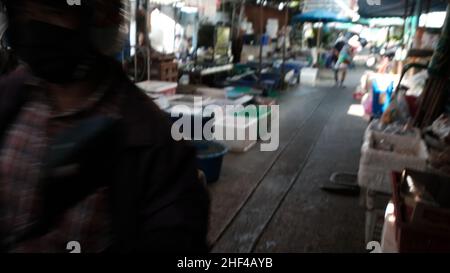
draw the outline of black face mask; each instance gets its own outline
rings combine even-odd
[[[67,83],[72,81],[79,80],[86,76],[89,64],[88,60],[90,55],[89,38],[87,31],[73,30],[37,21],[30,21],[26,23],[14,24],[9,28],[9,38],[12,46],[19,58],[28,64],[35,76],[53,83]]]

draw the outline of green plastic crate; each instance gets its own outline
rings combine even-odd
[[[268,130],[270,130],[271,107],[265,107],[261,108],[257,106],[256,109],[252,107],[252,108],[245,110],[239,111],[234,113],[235,116],[240,117],[244,117],[255,118],[257,119],[257,123],[258,137],[261,137],[259,132],[260,124],[264,119],[264,122],[268,122]],[[266,119],[269,121],[265,121]]]

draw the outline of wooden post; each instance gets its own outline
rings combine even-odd
[[[317,23],[319,23],[319,24],[317,36],[317,42],[316,46],[317,50],[317,66],[319,66],[320,59],[320,55],[321,33],[323,23],[321,21]]]
[[[148,37],[149,31],[151,31],[150,27],[149,29],[149,24],[146,24],[145,41],[148,41],[148,44],[146,48],[147,50],[147,80],[150,81],[151,77],[151,41]],[[147,1],[146,10],[146,14],[147,20],[146,18],[147,23],[151,21],[150,20],[151,9],[149,1]]]
[[[147,55],[147,80],[150,81],[151,77],[151,46],[150,44],[146,47]]]
[[[137,70],[138,68],[137,63],[137,59],[138,47],[137,46],[133,47],[135,48],[134,61],[134,82],[137,82]]]
[[[263,30],[264,29],[263,26],[264,21],[263,16],[264,15],[263,10],[263,6],[261,1],[259,10],[260,12],[260,33],[259,37],[260,41],[259,42],[260,46],[259,51],[259,70],[258,68],[259,81],[261,80],[262,68],[262,60],[263,50],[263,46],[262,42],[264,33]]]
[[[176,9],[173,9],[174,23],[174,27],[173,32],[174,30],[173,43],[173,51],[175,54],[176,48],[176,27],[178,20],[179,22],[178,13]]]
[[[450,57],[448,53],[450,46],[450,8],[448,5],[446,19],[437,45],[428,68],[429,77],[422,93],[419,107],[415,117],[414,123],[417,127],[422,128],[428,126],[443,112],[447,99],[450,71]]]
[[[285,68],[286,50],[286,42],[287,34],[288,16],[288,6],[289,2],[288,1],[285,7],[284,6],[285,10],[284,27],[284,37],[282,53],[282,65],[281,69],[282,79],[282,87],[284,90],[285,84]]]
[[[236,2],[233,2],[232,4],[232,8],[231,25],[231,36],[232,40],[236,38],[236,33],[237,33],[235,24],[236,16],[235,17],[236,9]]]
[[[429,13],[431,6],[431,0],[427,0],[426,5],[425,13]]]
[[[403,0],[405,1],[404,14],[403,19],[404,19],[402,35],[402,40],[403,38],[402,43],[404,46],[405,42],[405,37],[406,25],[406,21],[408,14],[408,12],[409,0]]]

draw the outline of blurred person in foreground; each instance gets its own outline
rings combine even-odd
[[[19,68],[0,80],[0,252],[66,252],[67,243],[74,241],[81,247],[81,252],[207,252],[206,238],[209,202],[205,187],[198,179],[194,149],[182,142],[176,142],[171,138],[169,121],[153,102],[127,79],[118,63],[106,55],[117,37],[110,37],[121,24],[123,4],[118,0],[85,0],[78,6],[69,6],[65,0],[0,0],[7,13],[8,22],[7,39],[22,63]]]

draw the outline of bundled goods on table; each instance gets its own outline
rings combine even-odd
[[[364,137],[365,141],[368,138],[371,132],[377,132],[385,134],[393,135],[404,136],[415,138],[420,138],[420,130],[411,126],[408,124],[403,124],[399,122],[395,122],[390,124],[385,124],[380,121],[381,120],[376,119],[369,123],[369,124],[365,132]]]
[[[367,90],[362,99],[366,114],[375,119],[371,122],[365,132],[358,174],[358,184],[364,189],[366,210],[366,241],[377,240],[382,232],[382,242],[391,247],[388,251],[399,252],[427,250],[424,241],[429,240],[433,241],[431,249],[442,251],[443,247],[436,238],[440,237],[444,241],[443,237],[435,230],[427,233],[420,222],[425,207],[443,207],[436,199],[430,185],[434,182],[413,185],[411,181],[404,182],[404,187],[410,187],[410,191],[405,191],[400,195],[396,187],[392,187],[392,172],[400,173],[405,169],[419,173],[431,171],[435,173],[450,172],[450,121],[444,116],[439,119],[429,128],[423,131],[411,126],[413,120],[416,115],[418,107],[417,99],[421,94],[428,76],[425,70],[403,80],[392,75],[368,73],[361,81],[361,86],[358,91]],[[389,196],[393,193],[395,197],[401,196],[403,206],[409,208],[400,213],[398,208],[392,212],[388,212],[390,206],[384,196]],[[377,202],[384,204],[387,209],[384,218],[382,212],[384,208],[376,209],[369,204]],[[448,220],[448,215],[435,213],[436,222]],[[389,230],[394,230],[395,235],[388,236]],[[396,217],[394,229],[392,221]],[[379,228],[381,223],[385,224],[383,228]]]
[[[431,50],[435,50],[439,41],[440,33],[439,31],[434,31],[434,32],[429,29],[422,27],[418,27],[416,31],[416,34],[413,41],[412,48],[425,50],[426,49]]]
[[[367,128],[362,146],[358,181],[361,186],[381,192],[391,193],[390,176],[390,171],[400,171],[404,168],[410,168],[423,171],[427,168],[428,152],[427,148],[419,130],[411,127],[411,121],[415,115],[416,109],[416,95],[420,93],[419,89],[424,87],[420,84],[427,78],[422,74],[416,74],[403,84],[402,79],[398,80],[393,75],[383,74],[368,74],[362,78],[362,87],[371,90],[362,102],[366,109],[366,113],[378,119],[373,120]],[[392,88],[397,80],[397,89]],[[400,80],[402,84],[398,84]],[[367,103],[371,98],[371,102]]]
[[[258,62],[248,62],[244,64],[238,64],[234,65],[233,73],[232,77],[228,77],[224,84],[228,86],[238,86],[257,87],[265,89],[277,89],[281,87],[283,82],[291,85],[299,83],[300,72],[306,65],[304,61],[290,60],[286,60],[283,66],[283,61],[279,59],[275,59],[270,61],[266,60],[261,64]],[[260,73],[257,71],[261,70]]]
[[[418,109],[418,97],[422,94],[428,75],[426,71],[422,71],[402,81],[400,86],[398,92],[394,93],[392,99],[387,108],[383,111],[382,115],[382,119],[384,123],[390,123],[395,121],[406,122],[410,120],[415,117]]]
[[[258,45],[244,45],[242,49],[240,58],[241,62],[253,61],[258,59],[259,61],[260,51],[260,46]],[[262,46],[262,58],[267,58],[270,53],[274,51],[274,45],[272,44],[267,44]]]
[[[269,107],[257,107],[262,105],[269,106],[276,104],[276,98],[278,94],[275,89],[282,79],[277,71],[272,69],[264,72],[261,79],[257,78],[253,70],[243,70],[241,74],[231,78],[230,81],[238,84],[229,85],[225,88],[214,88],[191,84],[189,80],[180,83],[163,81],[146,81],[135,84],[141,89],[162,109],[166,111],[173,123],[179,126],[179,133],[182,139],[190,141],[197,151],[197,159],[198,167],[208,183],[216,182],[220,176],[223,158],[228,151],[245,152],[255,145],[259,139],[265,139],[265,135],[261,134],[259,128],[264,124],[267,129],[271,130],[271,119],[274,114]],[[206,138],[203,134],[199,137],[193,128],[196,123],[201,124],[202,134],[207,123],[213,125],[212,132],[212,140]],[[223,115],[217,116],[213,113],[208,112],[212,105],[222,109]],[[235,136],[247,136],[243,139],[223,137],[230,132]],[[170,64],[167,71],[169,74],[175,71],[169,71],[174,65]],[[257,138],[248,138],[254,131]],[[165,65],[167,60],[161,60],[160,64]],[[245,106],[252,106],[249,111]]]
[[[381,115],[387,108],[391,100],[391,96],[394,90],[395,83],[398,82],[398,76],[391,74],[375,73],[371,71],[366,71],[361,78],[359,86],[358,85],[356,89],[353,96],[356,99],[361,99],[361,104],[363,105],[366,115],[372,117],[379,118]]]
[[[396,121],[405,122],[415,116],[418,106],[418,98],[421,94],[428,76],[425,70],[402,80],[399,90],[395,90],[394,87],[398,86],[399,76],[394,74],[375,73],[371,71],[367,71],[362,75],[360,83],[352,96],[357,100],[361,100],[366,115],[373,118],[381,118],[384,123],[391,123]]]
[[[152,62],[150,73],[152,79],[156,79],[161,81],[176,82],[178,81],[178,64],[172,60],[166,60],[164,61]]]
[[[239,74],[229,78],[225,81],[227,86],[240,87],[253,87],[261,89],[266,91],[275,90],[280,88],[283,81],[281,73],[277,70],[272,68],[265,68],[258,74],[254,71],[248,71],[242,74]]]

